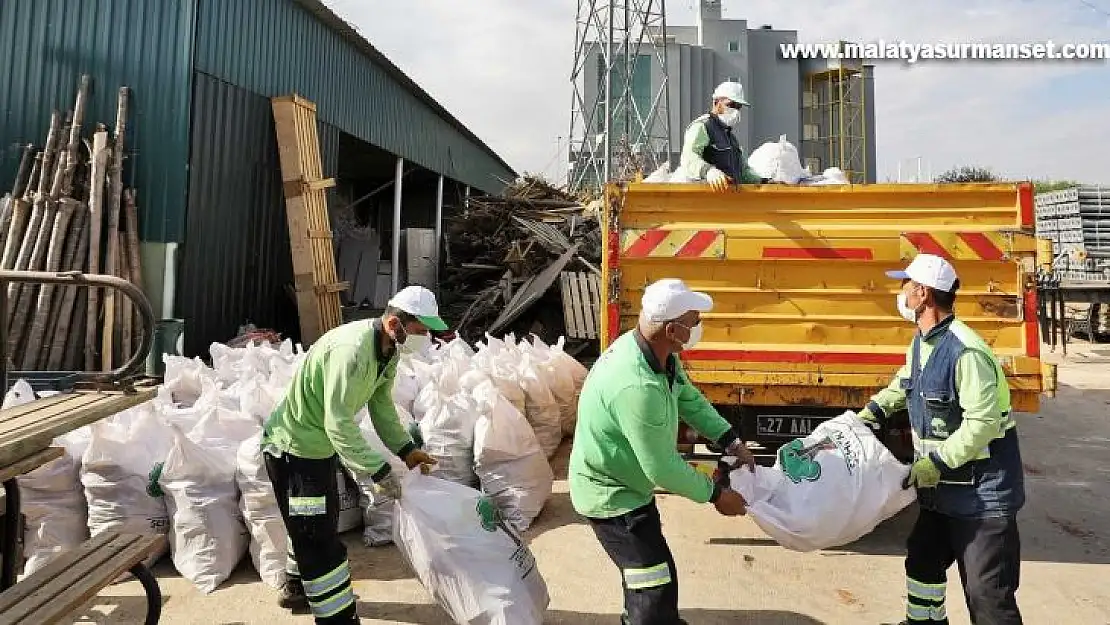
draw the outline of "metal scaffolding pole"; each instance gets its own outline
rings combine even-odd
[[[404,158],[398,157],[396,163],[396,167],[394,187],[394,199],[392,229],[391,281],[393,295],[400,290],[400,258],[401,236],[402,190],[404,171]]]
[[[434,258],[435,266],[435,277],[436,291],[438,296],[439,290],[439,282],[442,252],[443,246],[443,215],[444,193],[444,177],[442,174],[438,176],[436,196],[435,235],[435,254]]]

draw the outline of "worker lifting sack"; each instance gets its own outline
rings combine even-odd
[[[798,551],[809,551],[845,545],[859,539],[915,500],[915,490],[902,488],[909,469],[898,461],[854,412],[849,412],[822,423],[807,437],[794,440],[780,448],[773,468],[757,467],[754,473],[745,468],[732,471],[729,477],[732,487],[743,495],[748,503],[748,513],[760,528],[783,547]]]

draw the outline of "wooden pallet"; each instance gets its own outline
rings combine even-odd
[[[137,387],[134,392],[81,390],[39,399],[17,407],[0,410],[0,467],[13,464],[47,448],[56,437],[150,400],[157,395],[157,387],[149,385]]]
[[[339,293],[348,290],[348,283],[338,281],[325,190],[335,185],[334,179],[323,179],[317,132],[315,104],[295,94],[271,98],[278,145],[290,237],[294,278],[293,288],[298,310],[302,344],[309,345],[326,332],[342,323]]]
[[[567,338],[576,339],[598,339],[600,335],[600,280],[597,274],[581,272],[563,272],[560,276],[560,282]]]

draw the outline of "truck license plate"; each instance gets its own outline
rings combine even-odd
[[[794,438],[808,436],[819,423],[825,419],[792,415],[784,415],[780,416],[757,416],[757,431],[759,435],[778,436]]]

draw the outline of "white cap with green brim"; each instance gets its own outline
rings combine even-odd
[[[396,308],[413,316],[421,323],[433,331],[446,331],[449,327],[439,316],[438,306],[434,294],[429,290],[423,287],[414,285],[406,287],[393,296],[388,302],[388,306]]]

